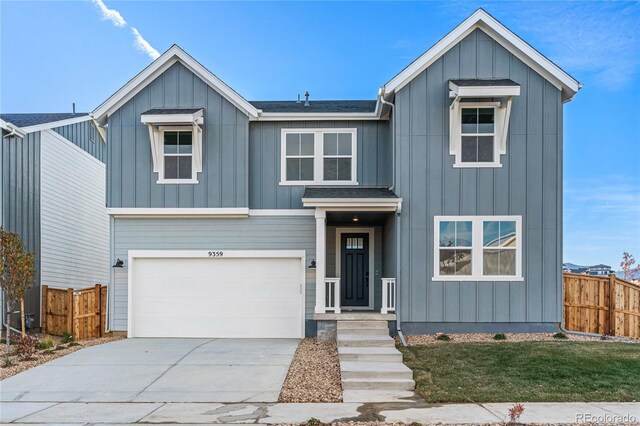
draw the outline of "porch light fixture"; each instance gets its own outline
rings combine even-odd
[[[310,264],[309,269],[315,269],[316,267],[316,263],[315,259],[313,259]]]
[[[115,268],[123,268],[124,266],[124,261],[118,258],[115,263],[112,267]]]
[[[356,215],[355,214],[352,218],[352,220],[355,224],[356,223],[359,221],[359,217]]]

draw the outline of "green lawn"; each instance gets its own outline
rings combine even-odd
[[[417,392],[429,402],[488,402],[627,401],[640,400],[640,345],[608,342],[498,342],[492,343],[451,343],[403,348],[404,361],[414,372]]]

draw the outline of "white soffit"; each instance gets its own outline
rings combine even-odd
[[[478,28],[485,32],[515,56],[544,77],[562,91],[562,101],[570,101],[582,86],[580,83],[520,38],[481,8],[474,13],[388,82],[384,87],[385,94],[391,94],[401,89],[413,79],[468,35]]]

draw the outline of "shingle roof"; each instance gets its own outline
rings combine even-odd
[[[312,199],[321,198],[398,198],[394,192],[385,187],[357,187],[306,187],[302,198],[308,198]]]
[[[299,103],[296,101],[249,101],[253,106],[261,110],[265,113],[359,113],[375,112],[377,100],[309,100],[309,106],[305,106],[303,100]]]
[[[510,79],[453,79],[449,81],[455,84],[455,85],[463,87],[464,86],[519,86],[519,84],[514,81]]]
[[[154,108],[156,109],[151,109],[142,113],[142,115],[151,114],[155,114],[159,115],[164,114],[193,114],[203,109],[204,108]]]
[[[74,118],[76,118],[89,115],[86,113],[14,113],[10,113],[8,114],[0,114],[1,119],[18,127],[25,127],[48,123]]]

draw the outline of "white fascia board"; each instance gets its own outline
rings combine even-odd
[[[228,218],[249,217],[249,208],[107,208],[107,214],[113,217],[197,217]]]
[[[92,112],[92,116],[101,123],[106,122],[106,118],[138,93],[152,81],[178,61],[222,95],[250,118],[256,118],[259,111],[245,99],[188,54],[177,45],[174,45],[127,83]]]
[[[24,129],[14,125],[11,123],[7,122],[4,120],[0,119],[0,127],[5,130],[8,131],[18,137],[23,138],[28,133]]]
[[[479,9],[398,74],[389,81],[384,87],[385,94],[390,97],[394,93],[402,88],[464,38],[477,28],[481,29],[493,38],[510,52],[562,90],[564,99],[571,99],[581,87],[580,83],[508,29],[482,9]]]
[[[46,123],[24,127],[21,129],[27,133],[30,133],[64,126],[83,122],[92,120],[92,116],[88,115],[73,118]]]
[[[254,121],[328,121],[351,120],[380,120],[379,112],[374,112],[372,113],[261,113],[258,118],[251,119]]]
[[[395,211],[401,209],[402,198],[303,198],[302,201],[304,207],[312,207],[324,209],[339,210],[348,210],[361,209],[371,211]]]
[[[203,111],[202,109],[192,114],[183,113],[175,114],[145,114],[141,115],[141,122],[144,124],[161,124],[184,123],[194,123],[203,124]]]
[[[520,96],[520,86],[458,86],[454,83],[450,81],[449,86],[451,91],[449,96],[453,98],[458,97],[470,97],[474,98],[485,97],[499,97]]]

